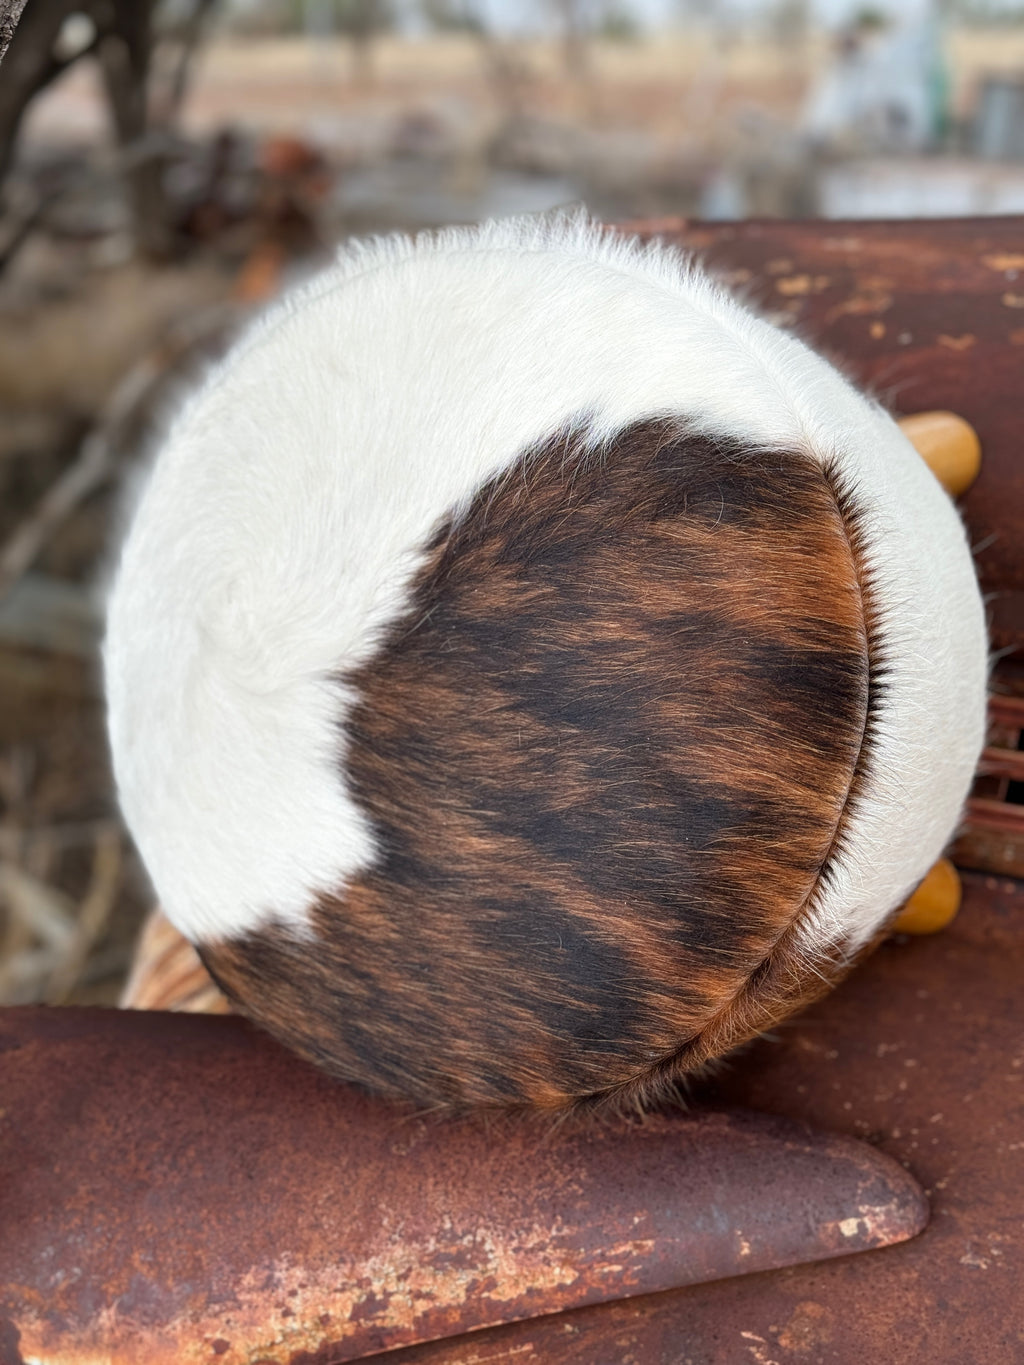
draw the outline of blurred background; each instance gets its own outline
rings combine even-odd
[[[29,0],[0,69],[0,1003],[115,1003],[150,891],[116,814],[106,750],[98,657],[103,583],[127,486],[177,398],[251,311],[353,234],[421,228],[584,202],[601,218],[882,217],[1024,213],[1024,0],[899,0],[862,6],[841,0],[87,0]]]

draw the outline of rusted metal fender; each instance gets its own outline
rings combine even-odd
[[[336,1084],[291,1057],[240,1019],[105,1010],[9,1009],[0,1016],[0,1363],[105,1361],[110,1364],[329,1365],[414,1342],[588,1304],[868,1249],[913,1237],[928,1219],[924,1196],[903,1167],[864,1144],[763,1115],[719,1111],[555,1126],[522,1119],[444,1120],[419,1117]]]

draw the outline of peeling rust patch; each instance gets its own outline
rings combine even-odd
[[[860,316],[885,312],[892,307],[894,300],[891,293],[880,291],[858,293],[830,308],[826,314],[827,321],[832,322],[845,316]]]
[[[729,287],[734,288],[748,284],[752,277],[752,272],[744,268],[737,268],[739,269],[719,273],[718,277],[722,283]]]
[[[830,1344],[834,1338],[830,1322],[832,1315],[828,1308],[816,1301],[801,1301],[796,1307],[786,1324],[777,1333],[778,1345],[785,1350],[801,1355]]]
[[[1019,270],[1024,270],[1024,253],[1014,252],[998,252],[986,254],[981,257],[982,262],[991,269],[1000,272],[1007,272]]]
[[[829,286],[830,280],[828,275],[815,275],[801,274],[794,276],[777,279],[775,285],[776,291],[786,296],[800,296],[821,292]]]

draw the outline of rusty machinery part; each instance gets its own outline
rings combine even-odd
[[[335,1364],[403,1344],[617,1298],[884,1246],[916,1235],[927,1221],[927,1204],[912,1176],[870,1146],[763,1115],[709,1112],[563,1125],[492,1117],[489,1121],[432,1119],[362,1096],[298,1062],[241,1019],[127,1011],[12,1009],[0,1013],[3,1112],[0,1118],[0,1168],[18,1176],[0,1187],[0,1323],[22,1357],[59,1365],[100,1357],[111,1365],[206,1363],[288,1365],[307,1352]]]

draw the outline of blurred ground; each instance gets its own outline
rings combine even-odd
[[[586,63],[569,79],[558,44],[459,34],[418,40],[384,37],[360,68],[342,40],[217,38],[201,50],[179,127],[145,152],[162,157],[173,239],[165,260],[140,259],[95,66],[85,59],[36,101],[26,121],[0,230],[0,1002],[115,1002],[149,891],[116,814],[105,744],[98,656],[103,576],[126,488],[181,391],[253,308],[351,234],[433,226],[584,201],[601,217],[792,215],[878,204],[887,212],[925,213],[929,201],[957,213],[975,204],[1024,209],[1024,164],[974,159],[972,116],[983,80],[995,73],[1024,73],[1024,27],[953,33],[948,42],[950,128],[942,147],[812,146],[801,123],[810,93],[835,50],[834,40],[815,32],[790,45],[711,33],[588,44]]]

